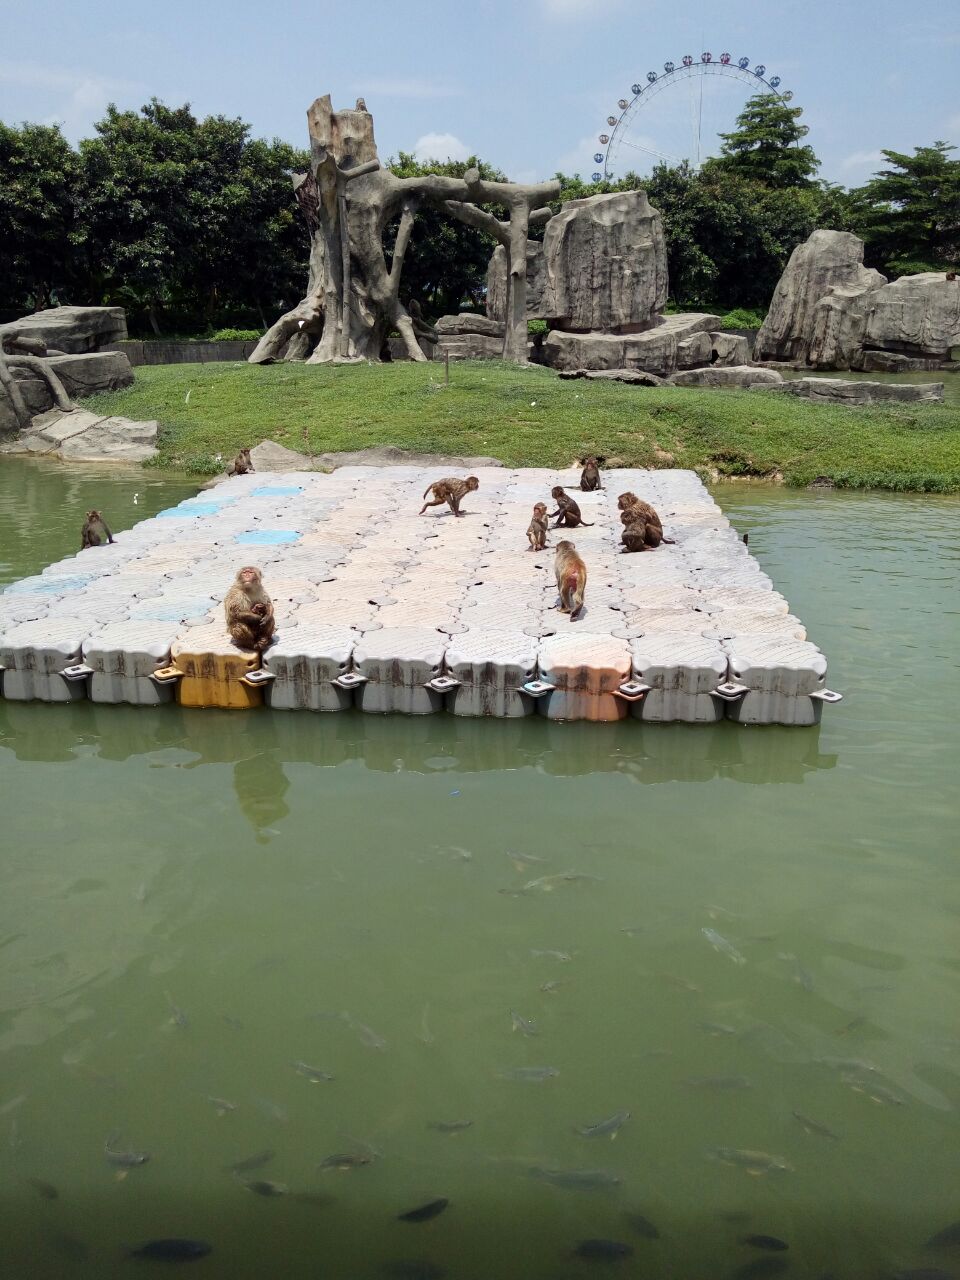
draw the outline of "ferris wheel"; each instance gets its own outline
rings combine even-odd
[[[677,63],[666,61],[661,72],[649,70],[642,81],[632,84],[630,98],[623,97],[617,102],[618,113],[607,116],[606,130],[597,136],[602,150],[597,150],[592,157],[598,168],[592,175],[593,182],[609,181],[638,163],[641,156],[675,165],[686,159],[699,168],[703,152],[705,95],[709,100],[709,88],[720,79],[748,84],[754,92],[769,92],[786,104],[794,98],[791,90],[780,91],[781,78],[776,75],[767,76],[767,67],[762,63],[753,64],[747,56],[735,59],[726,51],[717,58],[705,50],[698,59],[688,53]],[[660,132],[654,138],[643,132],[644,122],[651,120],[653,103],[663,91],[687,86],[689,125],[685,123],[686,137],[659,144]],[[806,125],[801,127],[802,134],[808,132]]]

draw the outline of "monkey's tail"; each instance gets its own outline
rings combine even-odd
[[[424,500],[431,491],[433,486],[432,485],[428,485],[422,496]]]
[[[662,535],[660,540],[664,543],[671,545],[676,545],[676,540],[670,539]]]
[[[584,527],[593,527],[595,522],[585,522],[581,518],[580,525]]]

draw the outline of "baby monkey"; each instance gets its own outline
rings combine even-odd
[[[580,481],[580,487],[583,492],[602,489],[599,466],[596,457],[590,456],[585,459]]]
[[[428,507],[440,505],[446,502],[455,515],[459,517],[466,513],[460,512],[459,505],[467,493],[478,489],[479,481],[477,477],[470,475],[465,480],[453,477],[444,478],[428,486],[423,495],[426,500],[428,493],[433,495],[433,501],[426,501],[418,514],[422,515]]]
[[[624,527],[621,539],[624,545],[624,553],[639,552],[658,547],[662,542],[673,545],[675,541],[665,538],[659,515],[652,506],[628,491],[618,497],[618,506],[621,511],[621,520]]]
[[[531,521],[526,532],[530,543],[529,550],[536,552],[545,549],[548,527],[546,503],[538,503],[534,505]]]
[[[240,569],[233,584],[225,597],[224,604],[227,628],[234,644],[240,649],[262,653],[271,643],[275,628],[274,612],[272,602],[263,585],[260,570],[250,565]]]
[[[549,518],[558,517],[554,528],[562,526],[573,528],[580,526],[591,527],[593,522],[584,522],[578,504],[566,494],[561,486],[555,486],[551,491],[551,495],[557,504],[557,510],[550,514]]]
[[[585,563],[576,551],[575,544],[567,540],[562,540],[556,545],[555,556],[555,574],[558,593],[560,597],[560,611],[570,614],[571,622],[576,621],[582,611],[587,575]]]
[[[96,547],[102,545],[104,537],[107,543],[113,544],[112,534],[100,512],[94,509],[87,512],[81,531],[81,550],[90,547]]]
[[[249,447],[243,447],[239,452],[231,464],[227,467],[227,474],[231,476],[247,474],[255,471],[251,458],[251,451]]]

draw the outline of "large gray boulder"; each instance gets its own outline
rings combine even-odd
[[[892,352],[868,349],[863,351],[855,367],[858,371],[896,373],[936,370],[941,368],[942,362],[938,357],[913,357],[900,352]]]
[[[651,208],[645,191],[635,190],[594,196],[566,203],[547,225],[543,245],[545,276],[541,313],[543,318],[565,329],[582,332],[629,332],[650,325],[667,302],[668,284],[666,246],[660,212]]]
[[[774,389],[814,401],[858,405],[879,402],[943,402],[944,383],[911,384],[811,377],[802,377],[797,379],[787,379]]]
[[[119,389],[133,384],[134,376],[127,356],[122,352],[92,352],[88,354],[55,356],[48,357],[42,362],[59,377],[69,397],[74,400],[101,391]],[[53,407],[54,401],[49,385],[35,370],[14,367],[13,371],[27,406],[35,415]]]
[[[505,327],[503,323],[478,314],[470,313],[462,313],[455,315],[445,315],[440,317],[434,326],[437,332],[442,335],[480,334],[485,336],[498,337],[502,340],[505,332]]]
[[[730,388],[749,388],[755,386],[773,386],[781,384],[784,380],[781,374],[774,370],[749,366],[723,366],[715,364],[708,367],[682,371],[672,374],[667,380],[670,385],[689,387]]]
[[[504,339],[502,335],[497,337],[476,333],[463,333],[459,334],[441,334],[436,350],[442,358],[445,353],[451,359],[502,359],[504,354]]]
[[[863,266],[864,242],[850,233],[828,230],[817,230],[794,250],[774,293],[768,314],[756,338],[753,354],[755,360],[769,359],[810,363],[811,344],[817,363],[845,358],[847,366],[859,343],[855,341],[858,328],[866,315],[865,296],[886,283],[884,276]],[[829,295],[832,300],[826,309],[827,314],[817,315],[818,304]]]
[[[924,273],[898,278],[871,295],[864,342],[865,347],[947,359],[952,347],[960,345],[960,280],[947,281],[945,273]]]
[[[79,409],[69,413],[53,410],[35,418],[30,429],[19,434],[17,438],[1,446],[0,453],[21,453],[54,457],[66,461],[91,462],[143,462],[156,455],[156,441],[159,427],[156,421],[141,422],[118,417],[107,417]]]
[[[712,348],[710,358],[715,366],[742,366],[750,363],[751,345],[747,338],[741,335],[721,331],[710,334]]]
[[[879,273],[863,268],[863,276],[858,283],[832,286],[814,307],[812,328],[801,360],[812,367],[827,369],[847,369],[856,367],[861,356],[869,306],[886,279]],[[866,279],[869,275],[875,276],[876,280]]]
[[[578,332],[630,332],[650,326],[666,303],[668,284],[666,248],[660,212],[651,207],[645,192],[639,190],[598,195],[568,202],[547,224],[543,242],[527,242],[527,317],[548,320],[555,327]],[[487,280],[487,315],[500,323],[506,315],[506,254],[499,246],[489,261]]]
[[[63,352],[77,354],[104,350],[128,337],[124,308],[118,307],[95,307],[65,306],[40,311],[0,326],[0,338],[11,333],[44,341],[49,347]]]
[[[672,373],[678,368],[680,360],[680,345],[697,334],[704,334],[708,360],[710,349],[709,331],[716,329],[719,318],[711,314],[691,313],[664,317],[660,324],[643,332],[630,334],[578,333],[553,330],[543,344],[544,362],[557,370],[608,370],[631,369],[662,375]]]

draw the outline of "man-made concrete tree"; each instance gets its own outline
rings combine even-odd
[[[526,246],[531,210],[560,194],[558,182],[524,185],[483,179],[478,169],[470,169],[460,178],[433,173],[403,179],[380,167],[373,131],[373,120],[361,98],[353,110],[334,112],[329,95],[317,99],[307,112],[311,146],[310,172],[296,180],[296,194],[313,234],[307,296],[264,335],[250,359],[252,363],[305,358],[310,362],[363,358],[378,361],[390,331],[397,330],[411,359],[424,360],[417,326],[400,299],[402,269],[419,207],[424,203],[493,203],[507,208],[512,294],[504,347],[505,357],[522,363],[527,357],[526,298]],[[400,215],[389,264],[384,247],[384,229]]]

